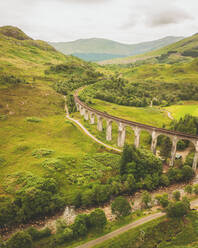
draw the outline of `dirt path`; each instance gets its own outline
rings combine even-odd
[[[159,212],[140,219],[134,222],[120,228],[108,234],[94,240],[88,242],[82,245],[75,247],[78,248],[90,248],[102,243],[119,235],[123,233],[128,231],[129,230],[139,226],[148,222],[152,220],[156,219],[165,215],[165,213]],[[191,202],[191,208],[194,208],[198,206],[198,200],[195,200]]]
[[[78,125],[84,132],[84,133],[94,140],[96,142],[104,146],[109,149],[119,152],[123,151],[121,150],[106,144],[99,140],[88,131],[79,121],[74,119],[70,117],[68,109],[66,104],[65,103],[65,107],[66,115],[67,119],[68,119]],[[66,97],[65,98],[66,100]]]

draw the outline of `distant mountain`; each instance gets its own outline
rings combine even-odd
[[[188,37],[169,45],[165,46],[162,48],[151,51],[141,54],[133,56],[131,56],[123,58],[119,58],[101,61],[100,64],[127,64],[135,62],[140,60],[144,60],[153,58],[157,58],[159,62],[163,62],[163,60],[167,60],[166,61],[170,58],[175,58],[175,61],[178,61],[182,59],[185,59],[198,57],[198,33],[197,33],[193,35],[189,37]]]
[[[179,37],[169,36],[164,38],[152,41],[145,42],[136,44],[125,44],[117,42],[110,40],[98,38],[84,39],[80,39],[75,41],[69,42],[50,42],[49,44],[55,47],[59,51],[65,54],[71,54],[88,61],[99,61],[111,59],[116,58],[126,57],[140,54],[154,50],[176,42],[184,38],[185,37]]]

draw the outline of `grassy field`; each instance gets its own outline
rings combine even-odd
[[[162,127],[164,123],[166,125],[170,123],[170,121],[165,112],[156,107],[149,107],[141,108],[125,106],[115,104],[100,100],[96,99],[92,99],[93,103],[91,106],[92,107],[103,112],[105,112],[111,115],[115,116],[132,121],[139,122],[145,124],[152,125],[158,127]]]
[[[198,102],[194,101],[188,101],[190,102],[185,102],[181,105],[173,105],[165,108],[166,110],[170,112],[173,117],[178,120],[179,119],[182,117],[183,117],[187,114],[189,114],[193,116],[197,116],[198,118]]]
[[[84,134],[75,126],[64,117],[64,111],[63,98],[52,90],[52,89],[45,87],[45,90],[38,87],[36,87],[32,90],[30,86],[23,86],[12,89],[12,88],[2,90],[4,93],[0,103],[3,106],[0,110],[0,137],[2,137],[0,140],[0,194],[11,193],[13,192],[8,190],[9,184],[8,176],[19,173],[31,173],[40,176],[44,176],[49,171],[41,165],[47,159],[56,159],[62,157],[66,157],[81,160],[89,153],[90,155],[101,151],[101,148],[97,144]],[[35,152],[44,149],[52,152],[49,156],[38,158],[32,155]],[[64,181],[62,181],[62,191],[66,190]],[[74,168],[71,172],[78,171],[78,168]],[[72,163],[70,170],[74,164]],[[79,164],[76,161],[74,163]]]

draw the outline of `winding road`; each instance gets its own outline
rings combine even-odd
[[[122,227],[112,232],[94,240],[92,240],[86,243],[76,247],[77,248],[91,248],[106,241],[115,237],[121,234],[139,226],[155,219],[159,218],[166,215],[164,214],[166,213],[159,212],[158,213],[152,214],[148,216],[147,216],[129,224]],[[194,208],[198,206],[198,198],[197,200],[193,200],[191,203],[191,208]]]

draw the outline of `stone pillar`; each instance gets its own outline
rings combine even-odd
[[[89,114],[88,110],[84,109],[84,119],[88,121],[89,119]]]
[[[170,166],[173,166],[174,164],[176,153],[178,140],[177,136],[174,136],[172,140],[172,146],[171,155]]]
[[[118,130],[118,147],[123,147],[125,142],[125,132],[126,134],[125,125],[123,123],[119,123]]]
[[[135,127],[134,129],[133,127],[135,137],[134,144],[137,149],[139,147],[140,139],[140,133],[141,129],[137,127]]]
[[[102,117],[98,115],[97,118],[98,119],[97,122],[97,127],[98,131],[103,131],[103,128]]]
[[[76,108],[78,112],[80,109],[80,107],[78,103],[76,103]]]
[[[94,113],[90,112],[90,123],[92,126],[95,122],[95,117]]]
[[[195,153],[193,162],[193,166],[192,167],[194,171],[196,171],[198,162],[198,141],[196,141],[195,146]]]
[[[80,107],[80,113],[82,117],[84,114],[85,109],[81,106]]]
[[[153,131],[152,132],[152,138],[151,147],[151,151],[152,151],[155,156],[156,154],[156,150],[157,142],[157,138],[158,136],[155,130]]]
[[[106,139],[107,141],[111,141],[112,139],[112,122],[109,118],[107,121],[106,134]]]

